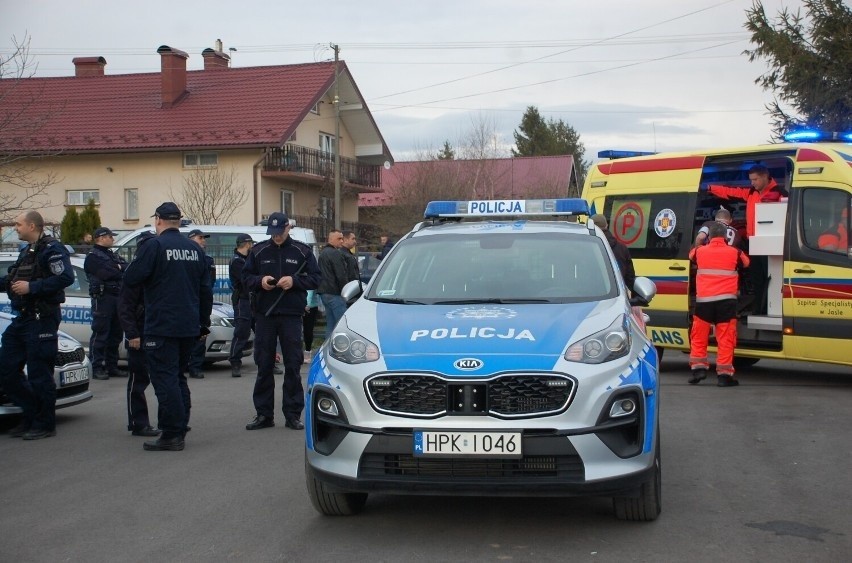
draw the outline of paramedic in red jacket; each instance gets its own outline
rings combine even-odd
[[[737,337],[737,315],[738,269],[749,267],[750,259],[744,252],[727,244],[725,226],[717,222],[709,227],[710,243],[690,250],[689,258],[696,263],[696,301],[690,340],[690,366],[692,373],[689,383],[694,385],[706,377],[709,366],[707,350],[711,326],[715,326],[715,333],[717,344],[717,356],[716,367],[718,387],[736,386],[740,383],[734,378],[733,360]]]
[[[746,235],[748,239],[756,232],[755,205],[759,202],[778,202],[784,196],[780,187],[771,176],[766,166],[757,164],[750,168],[748,175],[751,184],[751,188],[719,185],[702,185],[699,191],[706,191],[719,198],[727,200],[740,200],[746,202]],[[754,314],[766,314],[767,295],[768,260],[764,255],[753,258],[749,274],[755,298],[753,310]]]

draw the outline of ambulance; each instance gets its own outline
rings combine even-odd
[[[688,351],[690,322],[690,263],[687,255],[701,227],[722,205],[733,213],[734,225],[745,233],[746,202],[719,199],[698,189],[703,184],[749,187],[748,170],[755,165],[765,165],[787,196],[777,203],[757,203],[755,233],[748,241],[749,256],[767,256],[768,272],[765,314],[744,314],[739,320],[735,366],[748,367],[763,358],[799,360],[848,365],[852,362],[852,254],[848,239],[852,193],[852,133],[831,133],[809,130],[789,134],[783,143],[724,149],[662,154],[633,154],[623,151],[603,151],[586,178],[583,194],[593,212],[606,215],[613,235],[630,249],[637,276],[646,276],[656,283],[657,296],[646,310],[650,318],[646,329],[660,356],[666,348]]]

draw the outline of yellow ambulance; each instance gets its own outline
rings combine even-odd
[[[848,238],[852,201],[852,133],[798,132],[787,137],[784,143],[734,148],[636,156],[628,152],[603,151],[587,176],[583,194],[593,212],[606,215],[612,234],[629,248],[637,275],[649,277],[657,284],[657,296],[647,311],[650,318],[646,331],[661,355],[666,348],[689,350],[690,304],[690,263],[687,255],[701,226],[723,205],[733,214],[734,224],[745,234],[746,202],[719,199],[698,189],[701,184],[718,184],[750,188],[748,172],[753,165],[765,165],[787,196],[777,203],[757,203],[754,235],[748,239],[748,254],[768,256],[768,276],[765,314],[745,314],[739,321],[735,366],[748,367],[763,358],[788,359],[852,365],[852,250]]]

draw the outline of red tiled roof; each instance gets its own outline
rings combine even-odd
[[[0,129],[0,146],[22,151],[62,151],[66,153],[161,150],[165,149],[249,147],[282,145],[308,112],[334,82],[334,62],[308,64],[186,71],[186,95],[170,108],[163,108],[161,94],[162,84],[161,73],[75,77],[31,78],[18,81],[11,79],[0,80],[0,95],[4,108],[22,107],[27,115],[19,123],[31,123],[46,116],[47,120],[38,129],[20,130]],[[349,72],[341,63],[341,73]]]
[[[436,166],[442,178],[450,178],[469,191],[470,199],[481,199],[543,197],[543,192],[549,193],[549,197],[567,197],[569,185],[575,176],[573,155],[559,155],[557,156],[525,157],[479,160],[442,160],[397,162],[388,170],[383,169],[381,179],[382,193],[363,193],[359,195],[359,207],[376,207],[393,205],[394,196],[401,190],[411,187],[412,181],[418,174],[431,174]]]

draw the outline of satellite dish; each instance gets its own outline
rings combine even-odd
[[[390,162],[386,160],[383,165],[386,170],[388,170],[391,168],[391,164]]]

